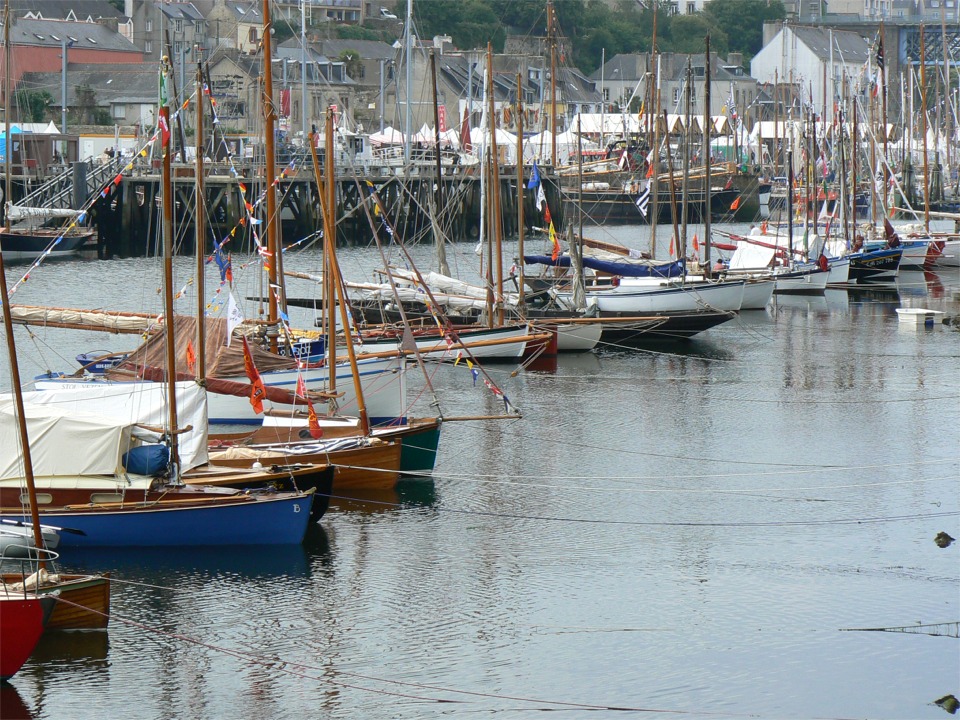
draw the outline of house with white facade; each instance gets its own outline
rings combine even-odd
[[[819,108],[824,97],[824,77],[827,79],[826,98],[833,97],[834,81],[839,86],[845,73],[854,84],[870,61],[873,53],[871,41],[856,32],[835,30],[824,28],[784,25],[751,61],[751,74],[760,84],[772,86],[776,81],[780,86],[791,85],[802,100],[809,102],[811,91],[814,104]],[[869,78],[863,77],[862,82],[869,82]]]

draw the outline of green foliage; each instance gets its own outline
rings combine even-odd
[[[710,0],[702,14],[717,28],[725,33],[729,41],[729,51],[742,52],[746,60],[753,57],[763,46],[763,24],[766,22],[785,19],[786,14],[783,3],[779,0],[728,0]]]
[[[782,0],[711,0],[702,13],[671,15],[672,4],[667,0],[649,0],[643,5],[633,0],[619,0],[612,4],[606,0],[554,0],[555,13],[561,37],[560,46],[564,62],[573,64],[587,74],[599,67],[603,53],[608,60],[619,53],[650,52],[653,42],[654,3],[656,5],[657,49],[662,52],[699,53],[704,51],[704,36],[711,34],[711,49],[717,53],[742,52],[748,61],[762,46],[762,23],[785,18]],[[456,47],[463,49],[484,49],[489,40],[499,52],[508,33],[541,37],[547,32],[546,0],[430,0],[414,6],[417,16],[415,20],[422,36],[427,38],[440,34],[450,34]],[[397,2],[393,7],[398,17],[402,17],[405,3]]]
[[[17,90],[14,96],[15,104],[19,108],[20,116],[24,121],[36,123],[43,122],[47,119],[47,111],[54,100],[48,91]]]
[[[355,25],[338,25],[335,29],[336,36],[341,39],[366,40],[381,40],[390,43],[393,41],[392,35],[389,39],[385,37],[383,33]]]
[[[301,30],[298,19],[288,19],[277,14],[272,14],[271,19],[271,28],[273,29],[272,44],[274,48],[284,41],[294,37],[299,37]]]
[[[338,55],[337,60],[344,63],[347,74],[353,79],[359,79],[362,66],[361,56],[358,51],[351,49],[346,49]]]

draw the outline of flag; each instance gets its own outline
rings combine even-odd
[[[234,329],[241,324],[244,318],[242,312],[236,303],[235,299],[231,292],[228,297],[227,312],[227,346],[230,347],[232,335]]]
[[[732,212],[737,210],[739,208],[740,204],[741,197],[737,196],[733,202],[730,207],[730,209]]]
[[[295,395],[306,399],[307,395],[307,391],[305,381],[302,374],[298,374],[296,385]]]
[[[264,385],[254,363],[246,337],[242,336],[243,350],[245,372],[251,384],[251,390],[250,401],[255,413],[259,414],[263,412],[263,400],[266,394]]]
[[[700,252],[700,245],[699,243],[697,234],[695,233],[693,237],[693,241],[692,242],[694,250],[698,253]]]
[[[550,205],[546,204],[543,211],[544,218],[544,222],[549,225],[553,224],[552,223],[552,217],[549,206]]]
[[[629,159],[627,150],[625,149],[622,153],[618,163],[618,169],[622,170],[626,169],[629,163]]]
[[[536,194],[535,205],[538,211],[542,210],[546,203],[545,193],[542,184],[538,184],[536,190]]]
[[[187,341],[186,352],[186,361],[189,372],[194,372],[196,368],[197,358],[192,339]]]
[[[653,166],[652,161],[650,161],[647,172],[645,177],[648,179],[652,178],[654,170],[653,171]]]
[[[732,177],[729,177],[724,187],[724,190],[728,190],[732,188],[733,185],[733,181]]]
[[[636,206],[644,218],[646,218],[648,213],[648,207],[650,195],[650,184],[648,182],[635,201]]]
[[[538,167],[536,161],[534,161],[532,168],[531,176],[526,188],[530,189],[534,189],[540,186],[541,182],[541,179]]]
[[[552,260],[557,261],[561,251],[560,245],[552,220],[549,225],[549,236],[553,246],[552,255]]]
[[[877,97],[882,89],[883,83],[883,78],[885,70],[883,39],[882,33],[878,38],[878,43],[876,53],[876,61],[877,69],[876,82],[873,91],[873,97]]]
[[[675,254],[675,247],[674,238],[672,235],[671,238],[669,249],[669,253],[672,258]]]
[[[312,402],[308,398],[307,402],[308,408],[308,426],[310,435],[315,439],[318,439],[323,436],[323,431],[320,425]]]
[[[158,120],[158,124],[161,134],[161,146],[165,148],[169,146],[170,136],[170,132],[166,115],[161,113]]]

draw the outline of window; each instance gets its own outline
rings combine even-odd
[[[174,53],[178,56],[182,54],[183,50],[183,43],[180,41],[174,41]]]
[[[204,30],[203,24],[204,25],[203,21],[197,21],[195,24],[195,32],[198,34],[203,34]]]
[[[152,54],[153,52],[152,45],[152,41],[149,40],[144,42],[144,52],[148,54]]]
[[[358,75],[357,79],[364,79],[365,77],[365,66],[361,65],[360,65],[358,69]]]
[[[121,104],[113,104],[113,117],[116,119],[122,119],[126,117],[125,106]]]
[[[179,32],[177,33],[183,32],[183,20],[181,19],[176,19],[175,22],[175,32]]]
[[[695,3],[691,2],[688,2],[686,6],[686,13],[689,14],[694,14],[696,11],[696,7]]]
[[[610,89],[605,87],[602,92],[604,102],[609,102],[610,100]]]
[[[675,106],[680,100],[681,96],[681,92],[680,88],[674,88],[673,91],[673,102]]]
[[[250,28],[248,34],[248,41],[253,44],[256,44],[258,41],[257,28]]]
[[[149,33],[153,31],[153,23],[152,19],[147,19],[145,22],[145,31]]]

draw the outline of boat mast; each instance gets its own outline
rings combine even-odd
[[[556,41],[555,18],[552,0],[548,0],[547,7],[547,19],[548,41],[550,52],[551,73],[550,82],[550,119],[551,141],[551,165],[555,173],[557,164],[557,143],[556,139],[557,131],[556,123],[557,119],[556,108]],[[491,77],[491,93],[492,91],[492,75]]]
[[[786,152],[787,176],[788,183],[787,204],[788,234],[788,250],[787,267],[792,267],[793,261],[793,190],[794,174],[792,160],[792,150],[788,148]]]
[[[202,381],[205,377],[205,278],[204,272],[205,266],[205,194],[203,152],[204,148],[203,121],[204,100],[202,66],[198,58],[196,81],[196,124],[195,193],[195,246],[196,268],[197,314],[197,350],[196,377]]]
[[[884,24],[881,20],[879,31],[878,71],[881,75],[883,138],[883,177],[884,181],[883,194],[883,210],[885,215],[888,210],[888,192],[890,180],[889,173],[888,134],[888,126],[887,121],[888,109],[886,61],[884,43]]]
[[[435,54],[431,49],[430,56],[435,135],[436,181],[437,185],[433,227],[435,235],[434,239],[438,263],[438,269],[441,274],[450,276],[450,272],[445,253],[445,242],[439,221],[439,213],[444,206],[443,199],[443,181],[442,174],[439,113],[437,87],[437,76]]]
[[[266,226],[268,243],[269,263],[268,319],[272,330],[270,334],[270,348],[275,352],[277,348],[277,333],[276,329],[280,312],[286,312],[286,300],[283,285],[283,270],[282,243],[279,233],[279,217],[277,210],[275,182],[276,166],[275,133],[276,110],[273,99],[271,20],[269,0],[262,0],[263,23],[264,85],[263,108],[264,113],[265,155]]]
[[[176,381],[175,322],[173,299],[173,246],[174,242],[173,221],[173,190],[171,178],[172,135],[170,131],[170,111],[168,90],[172,88],[172,72],[169,57],[165,55],[161,62],[161,85],[159,115],[161,125],[166,131],[161,133],[162,172],[161,177],[161,198],[163,253],[164,324],[166,360],[166,377],[168,389],[168,413],[170,453],[170,465],[174,470],[172,476],[176,481],[179,472],[178,423],[176,395]]]
[[[653,139],[650,154],[650,161],[652,172],[648,187],[650,191],[650,259],[656,259],[656,241],[659,206],[659,191],[658,187],[659,171],[659,124],[660,86],[659,59],[657,52],[657,3],[653,2],[653,24],[652,31],[651,62],[652,79],[650,96],[652,109],[650,117],[653,123]]]
[[[2,247],[0,247],[0,299],[2,299],[4,329],[6,334],[11,376],[11,383],[18,423],[19,438],[23,461],[24,476],[27,487],[34,542],[38,550],[44,547],[39,515],[33,469],[16,347],[15,343]],[[11,202],[11,147],[9,115],[10,117],[10,22],[9,1],[4,5],[4,74],[5,176],[5,229],[10,230],[9,209]],[[42,552],[39,556],[41,569],[45,567],[44,556]]]
[[[490,172],[491,186],[490,201],[491,215],[489,221],[490,228],[493,232],[496,270],[496,325],[502,327],[504,319],[504,300],[503,277],[502,248],[502,229],[500,201],[500,184],[498,154],[498,148],[496,136],[496,120],[494,82],[492,55],[492,44],[488,42],[487,54],[490,83],[489,101],[490,159]]]
[[[523,122],[524,116],[521,73],[517,72],[517,163],[516,167],[517,175],[517,208],[518,230],[518,260],[517,264],[518,270],[518,307],[521,317],[525,316],[524,259],[524,235],[525,231],[524,204]]]
[[[682,200],[681,204],[682,218],[682,226],[680,242],[681,251],[678,251],[678,259],[686,258],[688,230],[689,187],[690,175],[690,141],[692,132],[691,125],[691,103],[692,75],[691,62],[688,55],[685,94],[685,123],[683,145],[682,190]]]
[[[925,67],[926,63],[924,26],[921,22],[920,29],[920,83],[923,153],[924,177],[924,224],[925,232],[929,235],[930,209],[929,195],[930,191],[927,137],[927,91]]]
[[[334,289],[330,299],[335,303],[339,302],[341,320],[344,330],[345,340],[357,403],[361,429],[364,436],[370,435],[370,427],[362,389],[347,311],[347,303],[336,257],[335,228],[336,223],[334,215],[335,202],[335,192],[333,150],[333,110],[328,107],[325,128],[325,147],[326,153],[325,180],[327,200],[324,216],[324,235],[328,238],[327,245],[329,284]],[[335,346],[335,340],[331,337],[331,344]]]
[[[5,128],[4,141],[5,145],[4,150],[5,156],[4,167],[5,177],[4,200],[4,227],[7,232],[11,227],[10,214],[9,209],[12,205],[12,143],[10,129],[11,95],[10,88],[11,84],[10,77],[11,56],[10,43],[10,20],[9,3],[7,0],[4,7],[4,69],[5,69],[3,90],[4,94],[4,124]]]
[[[712,274],[711,262],[711,193],[712,189],[711,182],[711,127],[712,123],[711,112],[711,74],[710,37],[709,32],[705,38],[706,61],[705,66],[703,132],[703,154],[705,162],[704,199],[703,217],[705,250],[704,273],[707,278]]]

